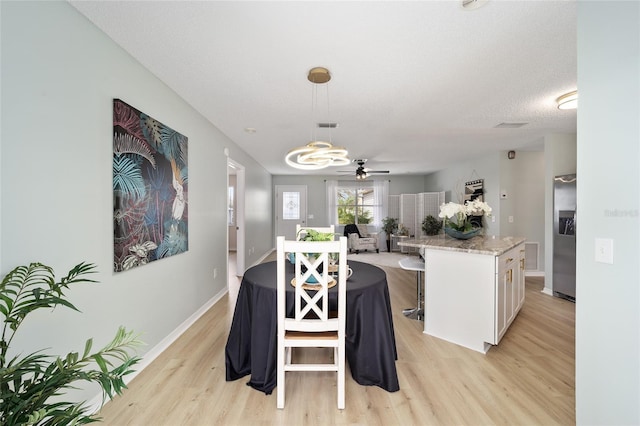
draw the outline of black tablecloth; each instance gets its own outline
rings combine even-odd
[[[346,357],[353,379],[361,385],[375,385],[390,392],[400,390],[395,363],[397,355],[390,302],[385,271],[375,266],[350,260],[349,265],[353,270],[353,274],[347,281]],[[252,374],[248,385],[269,395],[276,386],[277,318],[276,261],[256,265],[245,272],[238,295],[233,319],[225,350],[227,382]],[[287,310],[293,311],[293,287],[289,286],[287,296]],[[294,277],[293,265],[287,264],[287,283]],[[337,287],[330,289],[330,297],[337,298]]]

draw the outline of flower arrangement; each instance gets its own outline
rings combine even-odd
[[[439,217],[444,219],[445,223],[445,227],[448,227],[460,232],[467,232],[473,230],[474,228],[471,218],[473,216],[491,216],[492,208],[486,203],[477,199],[474,200],[468,201],[464,204],[465,205],[451,202],[443,204],[440,207]]]

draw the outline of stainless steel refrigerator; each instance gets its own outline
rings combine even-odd
[[[576,174],[568,174],[554,177],[554,227],[553,250],[553,287],[554,295],[568,299],[575,302],[576,290]]]

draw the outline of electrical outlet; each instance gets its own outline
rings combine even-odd
[[[514,221],[514,216],[510,216],[509,215],[508,220],[509,223],[513,223]]]

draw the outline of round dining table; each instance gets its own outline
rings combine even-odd
[[[399,385],[395,363],[397,356],[390,300],[385,272],[376,266],[365,263],[348,260],[353,272],[347,281],[346,332],[345,342],[347,363],[353,379],[361,385],[374,385],[390,392],[399,391]],[[231,327],[225,349],[226,381],[236,380],[250,374],[248,385],[269,395],[276,386],[277,332],[277,286],[276,277],[277,261],[272,261],[256,265],[245,272],[239,291]],[[294,298],[294,286],[287,286],[287,310],[291,312]],[[287,283],[294,277],[294,266],[287,262]],[[329,290],[331,299],[337,300],[337,287]]]

